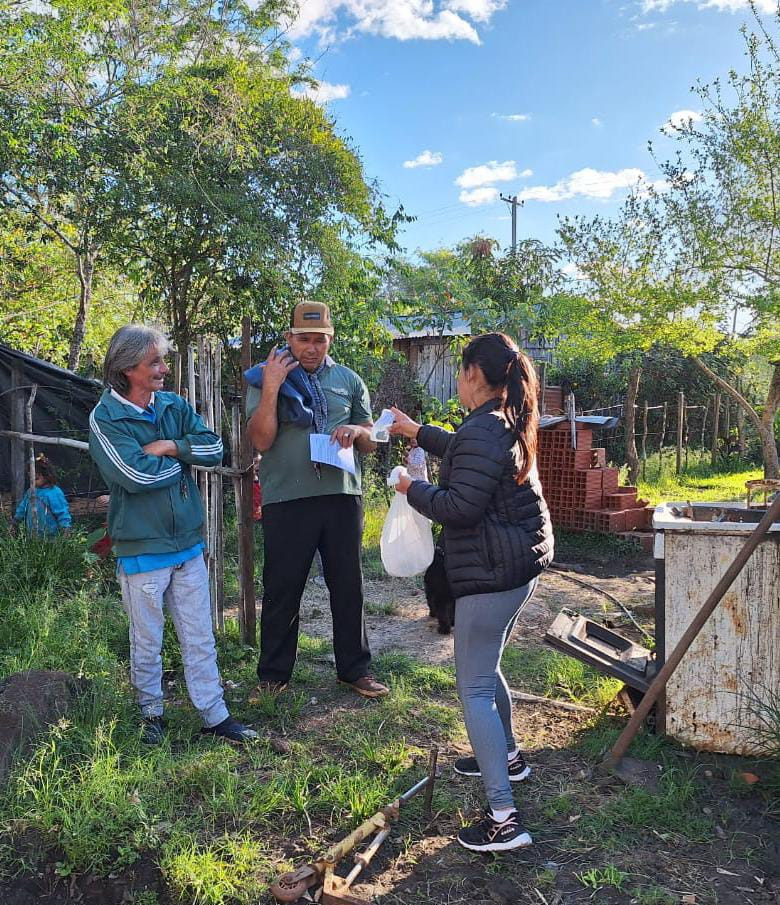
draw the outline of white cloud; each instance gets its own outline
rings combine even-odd
[[[440,152],[433,152],[426,149],[420,153],[417,157],[411,160],[404,161],[403,166],[405,168],[411,169],[419,167],[431,167],[439,165],[443,162],[443,154]]]
[[[305,97],[321,105],[334,100],[346,99],[350,94],[350,86],[345,84],[334,84],[323,81],[319,81],[316,86],[308,85],[293,92],[298,96]]]
[[[641,9],[644,14],[656,12],[664,13],[673,6],[679,3],[696,3],[699,9],[713,9],[721,11],[735,12],[750,8],[750,0],[642,0]],[[760,13],[773,14],[777,8],[777,0],[755,0],[755,6]]]
[[[637,168],[627,168],[616,172],[596,170],[592,168],[585,168],[575,172],[551,186],[535,186],[525,189],[518,193],[518,199],[551,203],[563,201],[579,196],[599,200],[608,200],[619,190],[638,187],[648,184],[644,172]]]
[[[319,34],[321,42],[332,42],[361,33],[402,40],[465,40],[477,44],[481,43],[475,24],[486,25],[494,14],[506,5],[506,0],[411,0],[307,0],[300,5],[296,19],[291,24],[289,32],[293,39]]]
[[[703,120],[703,115],[697,111],[686,109],[673,112],[665,123],[661,127],[661,131],[668,135],[672,135],[677,131],[685,128],[692,124]]]
[[[459,201],[469,206],[476,206],[493,203],[499,199],[499,190],[493,187],[486,186],[467,190],[461,191],[459,195]]]
[[[499,119],[511,122],[523,122],[531,120],[531,114],[503,114],[493,113],[492,116]]]
[[[446,0],[444,5],[448,10],[463,13],[476,22],[487,23],[494,13],[502,9],[506,6],[506,0]]]
[[[468,168],[455,180],[455,184],[464,189],[472,189],[498,182],[510,181],[518,177],[515,161],[507,161],[500,163],[496,161],[491,161],[486,164]]]
[[[603,123],[601,119],[597,117],[593,117],[591,120],[592,125],[596,127],[600,127],[604,124]]]
[[[587,277],[575,262],[569,262],[560,269],[562,274],[576,281],[584,281]]]

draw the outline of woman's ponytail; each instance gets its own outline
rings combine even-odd
[[[504,333],[491,333],[475,337],[466,347],[463,354],[463,366],[467,368],[473,365],[479,366],[488,384],[503,396],[503,411],[511,430],[515,433],[522,455],[522,460],[516,478],[518,484],[525,483],[536,459],[539,414],[538,403],[538,381],[533,364],[529,357],[519,350],[515,342]]]
[[[516,479],[518,484],[524,483],[536,459],[539,415],[538,408],[538,382],[533,363],[524,353],[518,350],[507,368],[506,393],[503,408],[507,421],[515,433],[522,453],[522,463]]]

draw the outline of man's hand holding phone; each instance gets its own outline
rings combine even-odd
[[[271,350],[265,364],[263,379],[263,385],[268,388],[278,390],[287,378],[288,374],[298,366],[297,360],[293,358],[289,350],[285,345],[281,348],[275,345]]]

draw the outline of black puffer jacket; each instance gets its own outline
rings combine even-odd
[[[454,434],[432,426],[422,426],[417,437],[419,445],[432,454],[442,458],[439,486],[415,480],[408,490],[408,500],[416,510],[444,526],[445,567],[455,597],[507,590],[526,584],[551,563],[553,556],[553,537],[551,523],[535,465],[526,481],[520,486],[514,481],[520,466],[520,449],[501,409],[499,400],[493,399],[471,412]]]

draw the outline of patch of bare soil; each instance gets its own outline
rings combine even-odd
[[[679,768],[704,781],[692,813],[710,826],[706,839],[691,843],[683,834],[647,823],[633,833],[606,822],[603,839],[578,828],[628,794],[622,784],[595,771],[593,759],[585,754],[579,741],[593,725],[594,714],[563,711],[546,704],[516,704],[516,727],[534,774],[515,791],[515,798],[534,839],[534,846],[503,856],[480,856],[464,850],[453,840],[463,818],[476,816],[483,805],[480,781],[455,776],[450,763],[468,749],[455,745],[440,754],[444,784],[461,808],[433,814],[425,825],[398,829],[354,888],[355,894],[383,905],[563,905],[680,905],[771,905],[780,902],[780,830],[777,800],[759,788],[753,793],[734,794],[734,773],[748,768],[767,776],[768,765],[728,757],[679,751]],[[629,619],[601,591],[618,599],[648,631],[653,627],[654,577],[647,559],[632,569],[587,566],[550,570],[541,577],[537,592],[522,614],[511,642],[527,649],[543,645],[543,634],[564,606],[602,620],[628,636],[639,637]],[[438,634],[435,620],[429,618],[420,580],[367,580],[366,585],[367,620],[373,652],[400,651],[427,663],[446,665],[453,661],[452,637]],[[310,581],[303,604],[302,630],[316,637],[330,637],[330,619],[326,589]],[[618,886],[600,882],[609,868],[615,869]],[[625,721],[618,711],[613,724],[621,727]],[[636,807],[648,801],[641,794]]]
[[[603,589],[629,607],[641,624],[652,624],[654,581],[652,572],[645,569],[628,575],[600,577],[556,568],[543,573],[534,596],[522,612],[512,639],[516,642],[542,642],[544,634],[555,616],[564,607],[584,613],[600,616],[608,612],[611,625],[630,634],[631,622],[597,588]],[[421,579],[374,579],[365,581],[366,622],[373,654],[394,650],[435,665],[451,664],[453,658],[452,636],[438,634],[436,620],[429,617]],[[309,580],[302,603],[301,630],[314,637],[330,639],[331,623],[327,588],[314,580]],[[592,583],[594,590],[582,587],[582,581]]]

